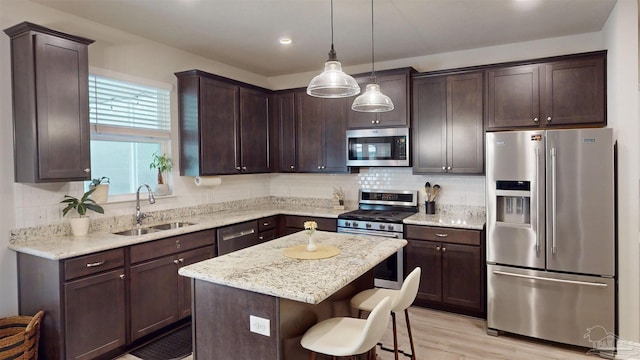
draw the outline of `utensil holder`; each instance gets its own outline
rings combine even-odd
[[[425,204],[426,214],[435,214],[436,212],[436,206],[435,201],[425,201]]]

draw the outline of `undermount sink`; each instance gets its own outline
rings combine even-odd
[[[151,229],[160,230],[167,230],[180,228],[193,225],[193,223],[185,222],[173,222],[171,223],[162,224],[158,225],[150,226]]]
[[[113,233],[117,235],[132,236],[139,236],[151,233],[167,230],[180,228],[188,226],[195,225],[193,223],[185,222],[172,222],[168,223],[138,228],[117,232]]]
[[[131,236],[138,236],[159,231],[159,230],[151,228],[137,228],[135,229],[127,230],[114,233],[114,234],[118,235]]]

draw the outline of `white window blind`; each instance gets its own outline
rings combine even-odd
[[[146,86],[92,74],[89,74],[89,85],[90,121],[92,130],[95,134],[121,134],[147,136],[163,138],[170,138],[170,93],[168,89]]]

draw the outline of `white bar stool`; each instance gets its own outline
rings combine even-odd
[[[391,298],[391,315],[393,323],[393,332],[395,359],[398,360],[398,348],[396,322],[396,312],[404,311],[410,343],[412,355],[411,359],[416,360],[414,345],[411,331],[408,308],[415,300],[419,287],[421,272],[421,268],[417,267],[407,276],[400,290],[386,289],[379,288],[364,290],[353,297],[351,301],[351,306],[359,310],[359,318],[362,311],[372,311],[381,300],[388,297]]]
[[[338,317],[325,320],[315,325],[306,331],[300,342],[302,347],[311,351],[310,360],[315,360],[317,353],[333,356],[334,358],[338,356],[353,356],[365,353],[375,347],[382,337],[388,325],[389,319],[388,314],[391,309],[391,298],[384,298],[374,307],[367,319],[363,319],[347,317]]]

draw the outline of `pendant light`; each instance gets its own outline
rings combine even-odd
[[[382,93],[379,86],[376,82],[374,62],[374,23],[373,0],[371,0],[371,50],[372,64],[371,83],[366,86],[366,91],[355,99],[352,105],[352,110],[362,112],[385,112],[393,110],[394,106],[392,100],[387,96]]]
[[[324,71],[319,75],[313,78],[307,88],[307,94],[312,96],[324,98],[340,98],[353,96],[360,93],[360,87],[355,79],[342,71],[341,64],[337,59],[337,57],[333,42],[333,0],[331,0],[331,47],[328,60],[325,63]]]

